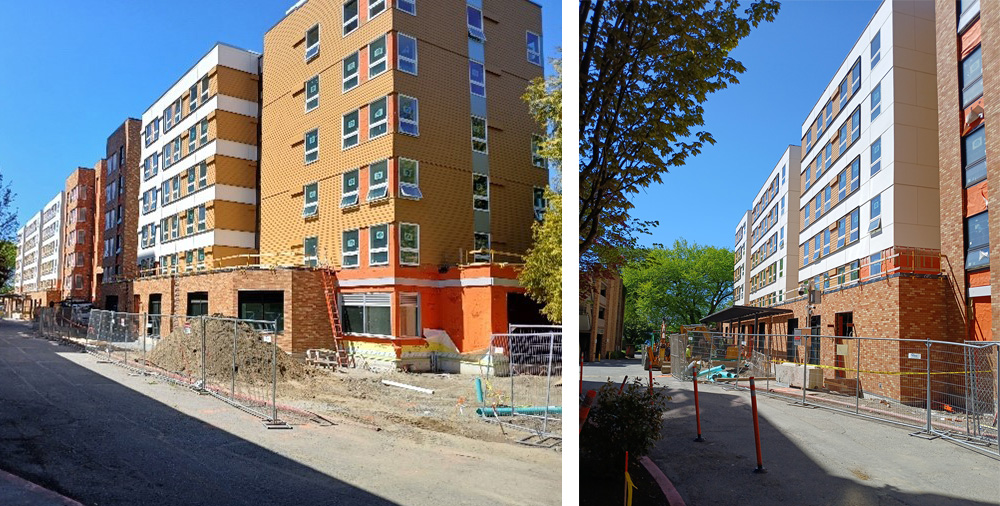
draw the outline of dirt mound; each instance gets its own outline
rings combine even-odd
[[[240,381],[255,383],[269,383],[272,378],[272,362],[274,355],[272,344],[261,340],[261,334],[249,325],[228,320],[210,320],[205,321],[205,370],[207,378],[219,380],[232,378],[234,369],[234,324],[236,340],[235,366],[236,378]],[[202,323],[194,319],[189,328],[179,326],[157,344],[147,357],[150,363],[166,370],[197,378],[201,376],[202,338]],[[277,377],[279,382],[290,380],[300,380],[310,377],[312,372],[279,349],[277,355]]]

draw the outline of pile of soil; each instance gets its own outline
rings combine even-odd
[[[236,327],[236,373],[239,380],[254,383],[269,383],[272,379],[272,361],[274,357],[273,345],[262,340],[260,334],[248,324],[231,321],[210,319],[205,322],[205,363],[206,375],[210,378],[232,378],[233,372],[234,323]],[[201,375],[202,338],[202,325],[196,321],[187,330],[182,326],[176,328],[159,342],[148,356],[148,362],[163,369],[194,377]],[[276,358],[278,382],[307,379],[312,372],[279,349]]]

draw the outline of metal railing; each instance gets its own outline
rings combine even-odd
[[[675,378],[689,382],[696,373],[701,381],[725,383],[744,389],[750,386],[739,381],[755,376],[764,393],[790,399],[804,405],[817,406],[914,428],[927,437],[943,437],[982,452],[1000,454],[998,443],[998,417],[1000,413],[1000,342],[953,342],[933,340],[895,339],[846,336],[737,334],[688,331],[686,336],[678,334],[671,335],[671,371]]]
[[[561,328],[534,329],[530,327],[519,327],[506,334],[492,334],[488,354],[489,366],[481,378],[483,385],[483,404],[479,411],[483,418],[531,434],[521,442],[533,444],[544,444],[561,438],[561,392],[562,362],[561,347],[562,335]]]
[[[238,319],[215,316],[182,316],[117,312],[93,309],[85,322],[68,318],[60,308],[41,308],[39,316],[39,331],[44,337],[64,339],[84,347],[86,351],[106,361],[120,365],[141,374],[155,375],[167,381],[186,386],[214,396],[240,409],[263,419],[268,426],[283,426],[278,414],[277,391],[279,373],[286,374],[292,359],[277,348],[275,337],[276,321]]]

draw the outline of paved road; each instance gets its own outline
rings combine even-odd
[[[907,435],[913,430],[826,410],[797,407],[782,399],[757,396],[765,475],[753,474],[756,462],[749,394],[715,385],[698,385],[704,443],[693,442],[696,433],[691,385],[654,373],[654,383],[672,397],[663,425],[663,438],[650,455],[675,485],[688,504],[737,504],[741,506],[780,504],[811,505],[1000,505],[1000,461],[939,439],[930,441]],[[649,378],[636,359],[584,364],[584,389],[598,388],[609,377],[617,383],[626,375]]]
[[[143,377],[130,377],[122,368],[98,363],[95,357],[33,337],[24,324],[0,320],[0,468],[88,505],[273,504],[315,505],[364,504],[558,504],[560,492],[558,454],[538,465],[505,453],[514,445],[481,446],[479,451],[458,451],[445,435],[424,435],[423,441],[391,437],[364,428],[342,424],[331,428],[305,424],[290,431],[265,431],[258,420],[211,397]]]

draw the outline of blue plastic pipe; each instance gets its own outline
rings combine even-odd
[[[477,408],[476,414],[487,417],[502,416],[511,416],[515,409],[517,414],[532,415],[543,415],[547,412],[550,414],[561,414],[561,406],[550,406],[547,408],[544,406],[527,406],[514,408],[508,407],[486,408]],[[494,414],[494,408],[496,412]]]
[[[483,390],[481,378],[475,378],[475,388],[476,396],[478,403],[483,404],[485,403]]]

